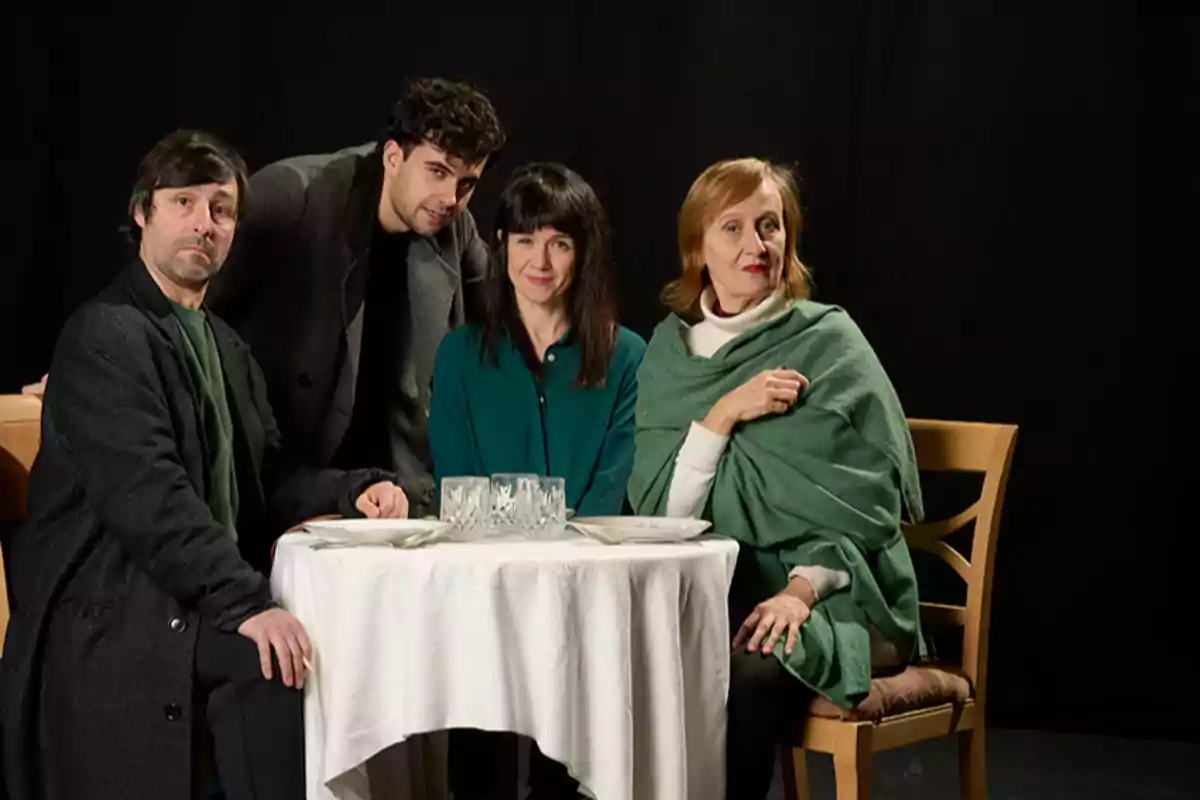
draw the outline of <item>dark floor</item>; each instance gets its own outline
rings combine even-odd
[[[1200,744],[1196,744],[992,729],[988,731],[988,770],[989,800],[1200,800]],[[875,755],[871,800],[948,800],[958,798],[957,757],[953,740],[945,738]],[[835,796],[831,758],[810,753],[808,767],[812,800],[833,800]],[[778,778],[770,800],[783,798]]]

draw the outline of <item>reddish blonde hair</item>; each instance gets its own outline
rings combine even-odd
[[[686,318],[695,319],[701,317],[700,300],[703,291],[710,283],[704,263],[703,244],[705,231],[722,211],[748,197],[764,182],[769,181],[778,189],[782,200],[785,236],[784,263],[782,279],[789,299],[807,299],[811,291],[811,274],[797,256],[797,242],[802,220],[796,181],[790,170],[759,158],[741,158],[721,161],[707,167],[692,184],[679,212],[677,235],[682,274],[663,289],[662,299],[671,310]]]

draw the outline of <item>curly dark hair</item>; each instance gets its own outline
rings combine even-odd
[[[128,205],[128,219],[120,229],[130,244],[139,245],[142,231],[134,222],[134,212],[140,209],[147,219],[151,218],[153,193],[158,189],[175,188],[235,180],[238,189],[237,210],[239,218],[245,206],[247,190],[247,165],[239,153],[216,136],[202,131],[181,129],[168,134],[156,143],[140,162]]]
[[[485,310],[480,348],[481,363],[495,365],[503,336],[510,336],[531,371],[538,375],[542,369],[517,309],[514,289],[508,274],[507,247],[509,236],[551,227],[571,236],[577,249],[574,274],[565,299],[571,331],[580,351],[580,367],[573,385],[580,387],[604,387],[615,342],[617,319],[610,228],[602,205],[592,187],[577,173],[558,163],[532,163],[516,169],[500,195],[494,226],[499,235],[492,245],[492,255],[483,291]]]
[[[425,141],[470,164],[475,164],[490,156],[497,156],[507,141],[492,103],[481,91],[465,83],[438,78],[418,78],[409,82],[404,93],[394,105],[379,141],[380,149],[390,140],[394,140],[408,157],[414,147]]]

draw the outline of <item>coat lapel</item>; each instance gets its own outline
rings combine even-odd
[[[410,311],[409,345],[405,348],[409,354],[401,378],[405,393],[412,397],[418,397],[423,407],[428,408],[428,394],[432,376],[434,356],[438,345],[449,327],[454,300],[459,290],[460,281],[458,269],[445,258],[434,239],[415,239],[409,247],[407,280]]]
[[[255,401],[251,383],[251,356],[247,347],[224,322],[210,314],[209,318],[220,355],[235,433],[235,453],[240,453],[237,466],[239,496],[244,507],[247,497],[253,497],[257,514],[265,513],[266,507],[261,479],[266,438],[262,415]]]
[[[170,342],[179,373],[192,400],[201,456],[203,491],[207,491],[211,478],[210,473],[212,457],[209,447],[199,400],[199,392],[185,358],[183,336],[178,324],[174,320],[170,302],[150,275],[147,266],[138,259],[133,261],[126,269],[123,275],[125,285],[134,302]]]
[[[377,214],[383,178],[382,161],[374,147],[358,157],[347,200],[342,239],[340,245],[344,250],[336,262],[347,266],[339,277],[341,326],[343,337],[339,350],[338,374],[330,407],[344,409],[344,414],[328,414],[323,435],[327,457],[331,458],[344,437],[352,412],[359,368],[366,285],[368,276],[371,238]]]

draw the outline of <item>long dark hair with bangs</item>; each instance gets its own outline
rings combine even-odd
[[[534,163],[518,168],[509,179],[499,200],[494,227],[497,234],[484,290],[485,312],[480,359],[495,366],[499,344],[508,333],[535,375],[542,369],[517,308],[514,288],[508,275],[507,246],[510,235],[533,233],[544,228],[553,228],[572,237],[576,254],[571,279],[564,298],[571,335],[580,352],[580,367],[574,385],[581,387],[603,387],[616,339],[616,314],[614,298],[614,268],[611,258],[610,231],[604,210],[594,190],[584,179],[561,163]]]

